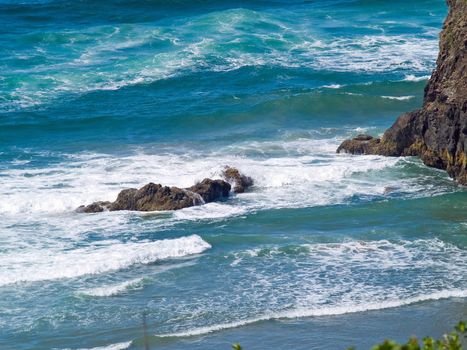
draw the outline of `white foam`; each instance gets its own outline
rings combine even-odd
[[[298,139],[285,141],[247,142],[233,145],[217,151],[205,154],[166,154],[162,155],[139,153],[119,157],[102,154],[87,154],[69,155],[63,163],[47,168],[15,168],[2,171],[4,181],[0,195],[0,213],[12,215],[30,213],[61,213],[74,210],[80,205],[100,200],[113,201],[122,188],[140,187],[151,181],[170,186],[188,187],[205,177],[220,177],[221,171],[224,165],[236,166],[246,174],[253,177],[259,190],[258,196],[272,200],[277,195],[260,189],[276,189],[284,195],[291,194],[288,198],[273,205],[292,206],[303,200],[305,196],[292,200],[306,186],[324,185],[325,182],[338,181],[346,178],[351,181],[349,174],[379,169],[396,164],[397,160],[392,158],[362,157],[352,159],[346,156],[335,155],[335,150],[339,143],[339,139],[318,140],[308,139]],[[175,214],[181,217],[186,213],[193,212],[199,213],[200,208],[191,208]],[[326,203],[338,202],[342,199],[329,197],[330,193],[322,198]],[[236,155],[246,153],[265,155],[260,158]],[[205,207],[213,209],[212,214],[217,217],[216,210],[220,206],[215,204]],[[304,201],[305,205],[312,205],[314,197]],[[284,191],[282,187],[291,185],[298,186]]]
[[[394,100],[403,101],[410,100],[416,97],[412,95],[408,95],[410,96],[380,96],[384,99]]]
[[[226,72],[249,66],[265,66],[296,67],[345,72],[387,72],[401,70],[409,70],[426,74],[433,68],[438,50],[437,28],[423,36],[416,36],[408,34],[390,35],[339,36],[331,39],[321,38],[298,25],[291,27],[289,22],[285,23],[270,15],[245,9],[230,9],[181,20],[173,26],[155,28],[144,24],[127,24],[121,28],[101,26],[90,28],[85,32],[70,32],[53,34],[66,39],[60,48],[65,51],[61,62],[44,64],[27,69],[12,69],[11,74],[17,87],[5,93],[7,97],[1,106],[7,110],[28,107],[52,101],[65,93],[82,93],[99,90],[113,90],[136,84],[143,84],[198,71]],[[253,33],[246,28],[264,22],[277,26],[279,31]],[[245,52],[244,47],[250,41],[263,43],[261,52]],[[187,33],[197,29],[197,25],[208,26],[203,32],[204,36],[187,39]],[[81,37],[87,38],[79,49],[69,50],[76,45],[69,45]],[[154,53],[147,49],[136,52],[131,48],[148,45],[154,46]],[[39,42],[34,53],[45,57],[47,53]],[[171,47],[161,52],[157,42],[171,43]],[[232,49],[225,50],[226,38],[236,38],[226,42]],[[416,81],[421,78],[409,75],[406,79]],[[272,47],[266,44],[272,41],[281,43]],[[328,88],[338,88],[338,84],[330,84]],[[118,64],[108,64],[116,60]]]
[[[326,43],[326,50],[318,49],[313,49],[313,45],[309,45],[309,39],[304,39],[302,43],[295,48],[299,53],[301,57],[309,59],[308,64],[314,68],[336,71],[353,71],[384,72],[409,69],[421,72],[429,72],[432,68],[434,64],[438,50],[436,37],[430,38],[417,38],[410,35],[367,35],[360,37],[341,37],[333,38],[332,42]]]
[[[187,208],[183,210],[177,211],[173,213],[173,218],[176,220],[193,220],[214,219],[218,219],[241,215],[245,214],[249,211],[246,207],[236,206],[224,203],[209,203],[202,206],[198,206]]]
[[[99,273],[166,258],[178,256],[170,242],[162,248],[158,242],[122,243],[112,238],[164,230],[182,222],[205,220],[221,220],[258,211],[281,208],[299,208],[346,203],[355,196],[384,196],[386,187],[394,187],[406,197],[429,196],[453,189],[439,184],[439,180],[430,179],[431,186],[427,186],[426,176],[439,177],[437,171],[427,171],[427,175],[401,173],[405,164],[418,165],[414,160],[385,157],[339,155],[334,152],[342,138],[323,139],[305,138],[286,135],[282,141],[242,142],[212,151],[195,153],[189,151],[183,155],[166,150],[157,154],[145,153],[140,150],[121,156],[88,153],[69,155],[55,154],[56,159],[64,158],[63,163],[55,163],[51,168],[33,168],[28,163],[0,171],[3,180],[0,190],[0,230],[2,234],[2,250],[0,254],[0,284],[50,279],[78,277],[85,274]],[[234,195],[226,201],[188,208],[179,211],[154,213],[114,212],[91,214],[80,214],[72,212],[77,206],[99,200],[114,200],[121,189],[129,187],[139,187],[150,181],[171,186],[187,187],[206,177],[217,178],[225,165],[234,166],[254,179],[256,185],[250,192]],[[209,247],[198,236],[182,240],[180,256],[198,253]],[[88,245],[86,237],[95,234],[97,226],[100,238],[108,240],[95,245]],[[349,130],[349,136],[363,130]],[[451,184],[447,176],[446,183]]]
[[[210,248],[210,245],[197,235],[192,235],[185,237],[148,242],[141,242],[135,243],[131,242],[123,243],[113,241],[101,242],[81,248],[77,248],[70,250],[41,248],[37,250],[23,249],[19,251],[11,251],[2,255],[0,263],[0,285],[4,285],[21,282],[28,282],[50,280],[66,278],[73,278],[90,274],[99,274],[115,270],[124,269],[134,265],[147,264],[166,259],[178,258],[201,253]],[[129,287],[120,285],[114,288],[113,292]]]
[[[417,76],[410,74],[408,75],[406,75],[404,79],[406,81],[410,81],[417,82],[426,80],[430,79],[430,75]]]
[[[122,342],[108,345],[104,346],[95,347],[91,348],[81,348],[75,350],[122,350],[126,349],[130,347],[132,343],[132,341],[127,341],[129,342]],[[71,349],[62,349],[65,350],[73,350]]]
[[[266,243],[262,247],[229,253],[224,258],[229,267],[224,271],[227,277],[234,271],[242,275],[242,283],[238,284],[235,279],[225,279],[218,291],[211,291],[208,295],[196,298],[197,305],[209,304],[210,316],[209,320],[203,317],[185,322],[178,321],[177,326],[161,330],[162,336],[186,336],[202,334],[269,319],[328,316],[398,307],[423,301],[467,297],[465,278],[467,251],[452,244],[434,239],[401,240],[343,241],[336,243],[312,243],[297,245],[286,245]],[[169,308],[163,312],[176,314],[173,318],[180,320],[199,311],[193,304],[193,299],[188,298],[175,308]],[[226,291],[233,299],[224,300]]]
[[[357,93],[348,92],[344,92],[344,94],[352,96],[364,96],[363,94]]]
[[[77,292],[79,294],[97,297],[108,297],[118,295],[123,293],[129,290],[132,290],[140,288],[143,280],[143,278],[138,278],[131,280],[127,281],[117,284],[113,285],[109,285],[91,289],[81,290]]]
[[[366,303],[359,305],[349,305],[333,307],[327,307],[312,309],[296,309],[274,313],[270,313],[260,316],[234,322],[218,324],[211,326],[201,327],[182,332],[161,334],[155,334],[159,337],[187,337],[201,335],[223,330],[228,329],[241,327],[250,324],[263,321],[278,319],[291,319],[307,317],[314,317],[338,315],[379,310],[404,306],[424,301],[437,300],[452,298],[467,298],[467,290],[447,290],[405,299],[401,300],[392,300],[381,302]]]
[[[183,155],[167,151],[162,154],[145,153],[138,150],[125,156],[117,156],[105,154],[92,154],[54,155],[66,159],[47,168],[32,168],[27,164],[0,171],[3,181],[0,191],[0,212],[4,217],[3,227],[12,234],[10,238],[32,239],[26,229],[22,237],[22,227],[12,228],[19,214],[25,223],[58,229],[72,239],[89,230],[97,224],[105,231],[118,233],[133,214],[118,212],[90,215],[80,215],[71,213],[78,206],[100,200],[114,201],[122,189],[131,187],[138,188],[149,182],[160,183],[169,186],[188,187],[206,177],[219,178],[225,165],[233,166],[254,179],[255,185],[253,190],[223,202],[188,208],[179,211],[148,215],[159,215],[162,225],[183,220],[215,219],[241,215],[257,209],[304,207],[344,203],[351,195],[383,195],[385,186],[395,187],[408,194],[431,195],[445,191],[442,186],[427,188],[420,176],[410,176],[401,181],[400,175],[394,176],[400,166],[412,160],[372,156],[356,157],[334,153],[342,138],[323,139],[303,138],[291,138],[287,136],[285,140],[259,142],[255,141],[242,142],[204,153],[195,153],[188,151]],[[351,134],[365,130],[357,127]]]
[[[337,84],[331,84],[329,85],[324,85],[323,88],[335,89],[339,89],[339,88],[343,87],[343,85]]]

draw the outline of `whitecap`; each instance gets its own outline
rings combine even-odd
[[[202,335],[233,328],[241,327],[246,325],[263,321],[282,319],[291,319],[309,317],[331,316],[370,311],[380,310],[399,307],[425,301],[438,300],[452,298],[467,298],[467,290],[446,290],[428,294],[422,294],[415,297],[405,299],[391,300],[379,302],[372,302],[364,304],[358,304],[306,309],[308,308],[299,308],[285,311],[268,313],[260,316],[228,323],[223,323],[210,326],[195,328],[191,330],[173,333],[155,334],[159,337],[186,337]]]
[[[82,295],[97,297],[107,297],[119,295],[126,292],[126,291],[133,290],[141,288],[142,284],[143,278],[137,278],[131,280],[116,284],[112,285],[108,285],[91,289],[77,291],[77,294]]]
[[[178,211],[157,214],[162,220],[177,221],[191,219],[195,220],[243,215],[253,210],[270,208],[303,207],[343,203],[349,196],[361,194],[372,195],[382,195],[385,187],[396,185],[406,193],[434,194],[433,188],[422,188],[422,177],[409,176],[404,180],[393,176],[408,162],[419,164],[413,160],[371,156],[355,157],[334,153],[343,138],[288,138],[284,140],[268,141],[246,141],[208,152],[179,154],[167,151],[162,154],[153,154],[138,150],[125,156],[87,153],[55,156],[65,158],[62,162],[46,168],[16,167],[0,171],[3,181],[0,193],[0,213],[5,216],[5,225],[10,219],[13,224],[17,215],[21,215],[29,222],[41,225],[45,222],[61,228],[71,236],[99,222],[100,227],[118,228],[134,215],[127,212],[116,212],[91,215],[73,215],[72,211],[81,205],[101,200],[113,201],[123,188],[138,188],[149,182],[185,188],[207,177],[220,179],[223,166],[228,165],[236,167],[254,179],[255,187],[249,192],[235,196],[227,201],[189,208]],[[348,137],[356,133],[366,132],[368,128],[348,129]],[[435,192],[443,193],[446,189],[439,185]],[[45,218],[50,212],[59,216]],[[440,176],[433,170],[433,176]]]
[[[410,100],[416,97],[412,95],[408,95],[410,96],[380,96],[384,99],[394,100],[403,101]]]
[[[410,74],[408,75],[406,75],[404,79],[406,81],[417,82],[426,80],[430,79],[431,76],[429,75],[417,76]]]
[[[288,245],[265,243],[260,247],[233,252],[224,256],[227,267],[226,276],[230,276],[229,269],[242,274],[242,283],[238,284],[235,280],[225,279],[225,290],[215,291],[196,299],[197,304],[207,304],[215,323],[210,319],[199,318],[195,321],[179,322],[176,326],[164,329],[161,336],[184,336],[197,335],[271,319],[327,316],[392,308],[432,300],[467,297],[465,286],[466,250],[434,238],[411,240],[352,240],[333,243],[309,243],[297,245]],[[181,320],[185,314],[190,315],[200,310],[193,304],[193,299],[188,298],[174,309],[170,308],[174,313],[181,312],[176,318]],[[225,301],[226,289],[233,300]]]
[[[324,85],[321,87],[325,88],[334,89],[338,89],[344,86],[340,84],[330,84],[328,85]]]
[[[126,349],[130,347],[132,343],[132,341],[126,341],[128,342],[123,342],[111,344],[109,345],[96,347],[88,348],[80,348],[74,350],[122,350]],[[69,348],[67,349],[62,349],[65,350],[73,350]]]
[[[198,234],[174,239],[168,239],[151,242],[131,242],[123,243],[116,241],[98,242],[89,246],[67,250],[61,249],[57,250],[44,247],[40,249],[23,249],[19,251],[11,251],[2,255],[0,263],[0,285],[6,285],[21,282],[30,282],[80,277],[86,275],[103,273],[127,268],[134,265],[149,264],[161,260],[179,258],[201,253],[210,248],[210,244],[205,242]],[[122,285],[116,287],[114,291],[121,290]]]

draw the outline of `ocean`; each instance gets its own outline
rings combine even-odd
[[[203,0],[49,0],[0,0],[0,349],[79,349],[114,350],[150,348],[222,350],[239,341],[246,350],[279,349],[345,349],[352,345],[363,350],[388,337],[403,341],[412,335],[441,335],[467,316],[467,192],[452,181],[445,172],[424,166],[419,159],[335,154],[341,141],[361,133],[381,135],[401,113],[421,107],[424,88],[437,60],[438,36],[448,9],[443,0],[382,1],[362,0]],[[120,190],[152,182],[187,188],[206,177],[218,178],[227,164],[252,177],[256,185],[250,190],[221,201],[171,212],[109,212],[86,214],[74,212],[78,206],[100,200],[114,201]]]

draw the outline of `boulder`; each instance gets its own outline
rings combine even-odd
[[[85,213],[92,213],[106,211],[130,210],[131,211],[155,211],[176,210],[211,202],[228,197],[232,185],[222,180],[205,179],[190,188],[184,189],[173,187],[163,186],[159,184],[150,183],[139,189],[131,188],[122,190],[118,195],[116,201],[112,202],[96,202],[86,206],[81,206],[75,211]]]
[[[186,190],[175,187],[171,187],[163,186],[159,184],[150,183],[137,190],[135,189],[127,189],[120,192],[116,201],[111,204],[109,210],[113,211],[118,210],[147,211],[177,210],[202,203],[198,196]]]
[[[233,189],[235,193],[242,193],[254,184],[253,180],[251,177],[241,174],[238,169],[231,167],[226,166],[222,172],[222,176],[225,180],[233,185]]]
[[[222,198],[228,197],[231,189],[231,185],[225,181],[221,180],[214,180],[206,178],[202,181],[187,189],[187,190],[191,192],[199,195],[205,203],[212,202]]]

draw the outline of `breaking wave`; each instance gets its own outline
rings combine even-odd
[[[467,290],[453,290],[451,291],[442,291],[400,300],[390,300],[381,302],[369,303],[358,305],[349,305],[333,307],[327,307],[312,309],[297,309],[275,313],[271,313],[253,318],[229,323],[219,324],[212,326],[202,327],[183,332],[162,334],[155,334],[159,337],[187,337],[201,335],[223,330],[240,327],[250,324],[258,322],[279,319],[290,319],[308,317],[330,316],[361,312],[380,310],[399,307],[425,301],[446,299],[451,298],[467,298]]]
[[[136,264],[147,264],[166,259],[178,258],[201,253],[210,248],[210,245],[197,235],[173,239],[169,239],[150,242],[127,243],[113,242],[100,243],[82,248],[70,250],[57,251],[44,249],[36,251],[13,252],[2,255],[2,260],[0,264],[0,286],[21,282],[30,282],[52,280],[66,278],[74,278],[86,275],[103,273],[111,271],[124,269]],[[105,290],[95,290],[91,293],[102,295],[117,293],[123,288],[128,288],[131,284],[110,287],[112,288]]]

